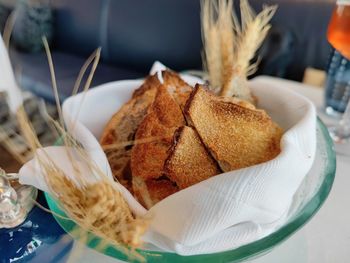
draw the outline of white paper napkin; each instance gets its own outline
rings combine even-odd
[[[217,252],[235,248],[261,238],[271,233],[284,223],[295,192],[312,165],[316,146],[316,113],[313,104],[307,99],[287,89],[273,87],[253,80],[250,84],[254,94],[258,97],[259,107],[265,109],[272,117],[285,131],[281,141],[282,152],[274,159],[268,162],[239,170],[225,173],[206,180],[174,194],[163,200],[147,211],[121,186],[122,193],[135,213],[140,215],[150,213],[153,218],[150,229],[144,236],[144,240],[162,250],[175,252],[184,255],[188,255]],[[111,172],[106,158],[97,140],[100,136],[105,125],[114,113],[130,98],[133,91],[141,85],[142,80],[127,80],[109,83],[89,91],[85,94],[79,94],[66,100],[63,106],[64,116],[70,130],[72,121],[78,119],[77,124],[72,132],[82,143],[101,168],[110,176]],[[34,166],[33,161],[20,170],[20,179],[22,183],[32,184],[34,174],[25,167]],[[199,79],[183,76],[185,80],[193,85]],[[57,160],[58,164],[63,168],[68,165]],[[41,182],[43,174],[37,172]],[[56,147],[58,154],[61,147]]]
[[[9,57],[8,52],[3,41],[1,34],[0,35],[0,92],[5,91],[3,92],[7,92],[8,98],[8,103],[11,111],[14,112],[18,107],[18,106],[22,104],[22,96],[19,88],[15,80],[15,79],[12,67],[10,61]]]

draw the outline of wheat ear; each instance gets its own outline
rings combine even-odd
[[[269,23],[277,8],[277,6],[264,6],[262,11],[257,15],[254,13],[247,0],[241,0],[240,10],[241,8],[241,29],[236,31],[239,32],[238,42],[236,43],[236,47],[234,61],[234,65],[231,78],[229,82],[225,83],[225,87],[222,91],[221,95],[226,96],[236,96],[246,100],[252,100],[249,89],[247,85],[247,76],[255,72],[258,63],[250,64],[251,61],[254,57],[256,52],[261,45],[271,27]]]
[[[219,0],[218,15],[218,20],[217,22],[219,27],[220,41],[221,60],[222,76],[222,80],[221,87],[230,80],[232,74],[232,70],[234,65],[234,61],[235,41],[236,33],[234,29],[234,22],[232,13],[233,11],[233,0]]]
[[[54,71],[53,63],[47,41],[43,39],[48,56],[48,58],[57,106],[61,118],[59,122],[51,120],[54,126],[64,140],[65,149],[70,163],[74,170],[74,174],[68,175],[60,168],[46,152],[40,143],[30,122],[22,106],[18,108],[17,117],[21,132],[39,164],[41,169],[45,175],[45,180],[54,198],[58,200],[60,205],[67,215],[81,227],[79,231],[83,241],[85,236],[90,232],[100,237],[105,241],[132,258],[142,259],[139,254],[135,252],[134,248],[140,246],[142,242],[141,238],[147,228],[149,220],[145,218],[141,218],[134,216],[126,201],[120,192],[116,182],[106,176],[99,168],[84,149],[64,128]],[[84,89],[86,91],[89,87],[95,70],[97,65],[100,51],[97,51],[94,65]],[[89,171],[87,174],[79,169],[79,163],[85,164]]]
[[[253,58],[256,52],[261,45],[271,27],[269,23],[276,11],[277,7],[276,5],[272,6],[264,6],[262,11],[256,16],[254,12],[250,6],[247,0],[241,0],[241,16],[243,17],[242,22],[242,36],[239,41],[237,47],[236,57],[236,61],[237,67],[241,70],[244,75],[248,76],[254,71],[254,67],[250,67],[250,62]]]
[[[217,9],[217,7],[213,1],[207,0],[201,0],[201,20],[202,30],[203,54],[202,58],[203,64],[204,69],[208,72],[209,79],[212,89],[220,88],[222,84],[222,65],[221,54],[220,35],[219,26],[214,17]]]

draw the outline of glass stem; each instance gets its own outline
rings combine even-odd
[[[338,125],[337,129],[339,133],[340,133],[344,136],[350,136],[350,99],[349,101],[346,108],[341,120]]]

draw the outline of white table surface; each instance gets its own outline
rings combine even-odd
[[[337,155],[337,170],[335,180],[330,194],[328,198],[317,214],[300,230],[274,250],[268,254],[256,259],[248,261],[250,263],[290,263],[294,262],[303,263],[345,263],[350,262],[350,158],[343,155]],[[306,85],[296,82],[269,77],[259,77],[261,81],[274,82],[278,84],[282,87],[289,88],[307,97],[315,103],[320,117],[327,125],[334,121],[322,113],[323,97],[323,89],[316,87]],[[73,261],[84,262],[121,262],[102,255],[88,248],[82,248],[75,242],[76,249],[80,250],[79,256]]]
[[[249,262],[256,263],[294,262],[323,263],[329,262],[340,263],[350,262],[350,158],[343,155],[337,155],[337,169],[334,183],[330,194],[328,198],[317,214],[304,227],[276,249],[269,254]],[[260,77],[270,81],[278,82],[280,85],[291,89],[307,97],[314,102],[318,110],[319,116],[327,125],[331,124],[335,122],[322,112],[323,98],[323,89],[316,87],[301,84],[297,82],[288,81],[269,77]]]

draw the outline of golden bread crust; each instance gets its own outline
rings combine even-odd
[[[138,127],[135,138],[136,143],[132,149],[131,158],[131,168],[133,180],[133,189],[139,201],[148,207],[156,203],[167,196],[177,191],[179,191],[175,183],[169,180],[164,173],[164,164],[169,154],[168,150],[172,147],[174,133],[180,127],[186,124],[182,109],[183,109],[188,98],[193,88],[186,83],[175,73],[168,71],[162,71],[163,84],[158,86],[155,99],[147,114]],[[141,188],[146,186],[149,193],[149,197],[145,196],[145,189]],[[140,184],[143,180],[144,184]]]
[[[168,89],[168,90],[174,99],[178,104],[182,110],[183,110],[188,99],[193,89],[193,88],[184,81],[181,78],[177,73],[167,70],[162,72],[163,80],[164,80],[164,84]]]
[[[106,150],[105,151],[112,170],[113,176],[130,191],[132,192],[130,163],[131,151],[130,146],[122,147],[124,146],[119,147],[118,145],[133,140],[137,129],[146,114],[148,109],[154,100],[157,89],[157,87],[161,84],[156,76],[149,76],[141,86],[134,93],[131,99],[127,103],[123,105],[117,113],[113,115],[109,122],[107,124],[100,139],[100,144],[103,146],[108,146],[115,145],[115,148]]]
[[[162,176],[163,172],[164,163],[168,155],[168,151],[171,146],[173,134],[178,127],[185,125],[185,119],[179,106],[170,95],[166,87],[162,85],[158,89],[155,99],[148,114],[140,124],[135,137],[136,141],[141,141],[146,139],[155,140],[144,143],[138,143],[132,148],[131,163],[131,168],[133,176],[137,177],[141,177],[145,180]]]
[[[223,98],[212,95],[201,86],[197,85],[191,95],[185,107],[185,113],[187,120],[196,130],[207,148],[219,164],[221,168],[225,172],[242,168],[265,162],[274,158],[280,153],[280,141],[282,134],[282,129],[275,123],[271,119],[264,110],[256,110],[242,106]]]
[[[176,183],[179,189],[183,189],[199,182],[207,179],[220,173],[218,166],[214,159],[210,155],[202,143],[196,131],[192,127],[184,126],[178,129],[174,136],[174,142],[169,155],[166,161],[164,169],[167,176]]]
[[[282,129],[262,110],[257,110],[253,104],[237,98],[219,97],[212,94],[202,86],[198,84],[194,89],[181,79],[178,74],[167,70],[162,72],[160,81],[157,75],[149,76],[141,87],[134,92],[131,99],[114,115],[106,126],[100,141],[104,148],[115,178],[126,187],[146,208],[150,208],[155,204],[173,193],[216,175],[220,173],[250,166],[270,160],[280,154],[280,141],[282,134]],[[129,141],[134,143],[118,147],[109,147],[113,145],[119,145]]]
[[[162,177],[158,179],[154,179],[144,180],[139,177],[133,177],[133,181],[134,195],[141,204],[148,209],[150,208],[160,201],[169,196],[179,191],[178,187],[166,177]]]

